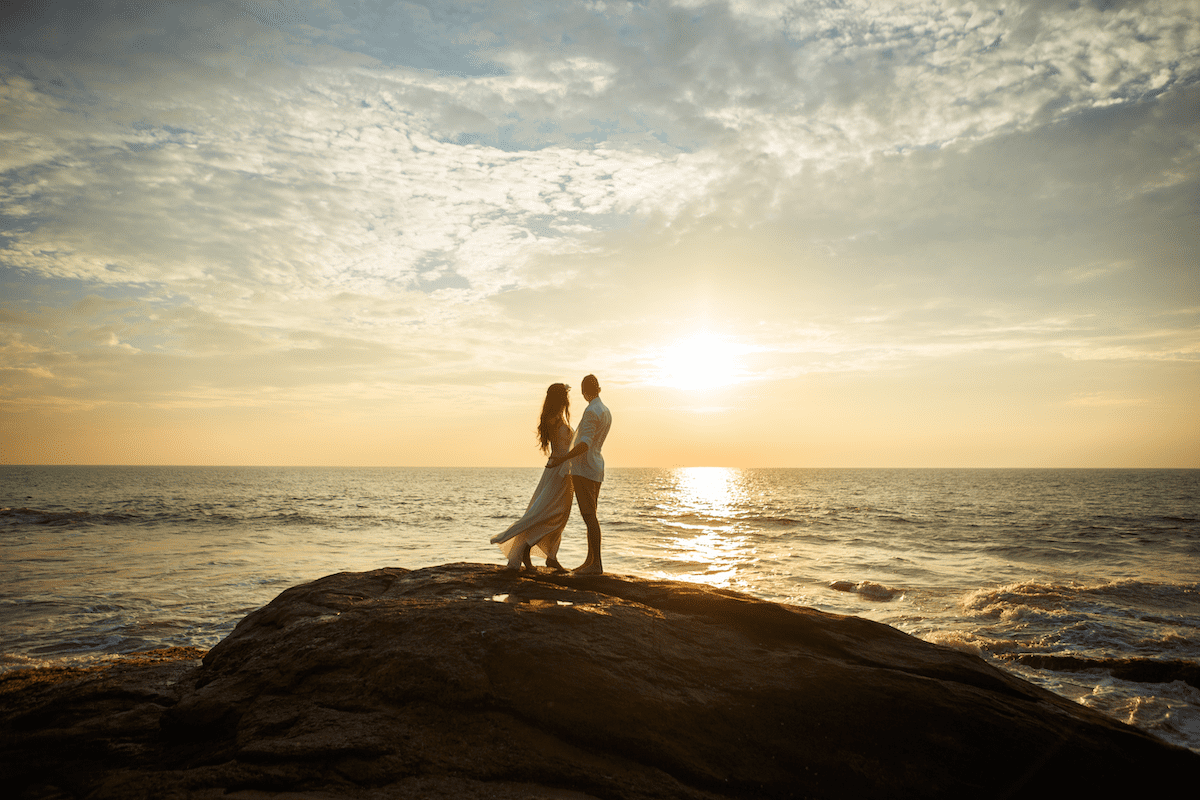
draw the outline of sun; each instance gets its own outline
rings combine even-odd
[[[655,382],[673,388],[691,390],[702,390],[731,385],[746,379],[741,364],[741,358],[744,349],[725,338],[707,333],[698,333],[677,341],[663,349],[657,359]]]

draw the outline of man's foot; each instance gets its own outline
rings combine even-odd
[[[555,558],[551,557],[546,559],[546,566],[556,571],[561,572],[566,571],[566,568],[562,566],[560,562]]]
[[[601,564],[589,564],[585,563],[573,571],[573,574],[578,575],[598,575],[603,574],[603,569]]]

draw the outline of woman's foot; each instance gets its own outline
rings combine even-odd
[[[546,566],[558,572],[563,572],[567,571],[556,558],[551,557],[546,559]]]

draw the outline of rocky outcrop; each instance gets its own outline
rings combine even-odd
[[[615,576],[509,573],[492,566],[456,564],[418,570],[389,569],[334,575],[291,589],[248,617],[198,665],[188,660],[121,668],[3,694],[3,779],[25,796],[162,797],[696,798],[843,797],[1012,797],[1065,790],[1108,794],[1117,787],[1180,783],[1200,771],[1200,758],[999,671],[972,655],[922,642],[881,624],[757,600],[745,595],[684,583]]]

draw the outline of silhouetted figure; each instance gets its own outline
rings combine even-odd
[[[531,553],[534,548],[546,557],[546,565],[557,570],[564,570],[556,557],[563,531],[570,515],[572,498],[571,468],[560,460],[556,465],[554,456],[566,455],[571,443],[573,433],[569,425],[569,386],[557,382],[548,387],[537,427],[537,435],[542,452],[551,456],[522,518],[500,534],[492,538],[490,542],[499,544],[508,559],[508,569],[518,570],[522,563],[529,569],[533,569]]]
[[[560,457],[552,455],[547,467],[556,467],[570,461],[571,478],[578,507],[587,527],[587,559],[574,572],[581,575],[601,574],[603,570],[601,551],[601,531],[596,514],[600,489],[604,478],[604,463],[602,448],[611,426],[612,418],[609,410],[600,399],[600,385],[595,376],[588,374],[581,383],[581,392],[589,404],[582,416],[575,437],[575,444],[569,452]]]

